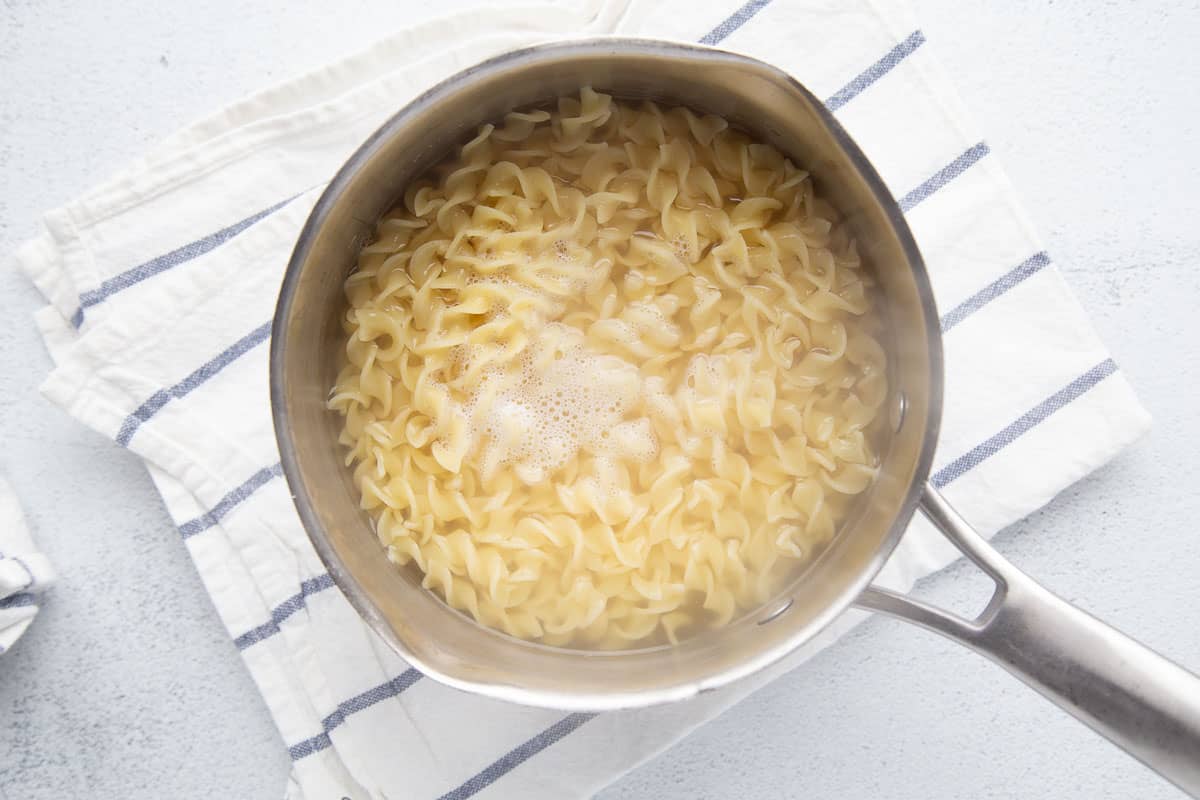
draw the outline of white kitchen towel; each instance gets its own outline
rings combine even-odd
[[[299,229],[326,181],[361,141],[407,100],[451,73],[506,49],[552,39],[612,33],[665,37],[723,46],[778,64],[820,95],[872,160],[906,212],[929,266],[946,336],[946,410],[933,480],[969,520],[989,535],[1027,514],[1107,460],[1146,429],[1149,421],[1030,227],[1005,176],[941,71],[906,5],[878,0],[758,0],[700,5],[686,0],[584,0],[582,5],[493,6],[400,32],[357,55],[242,101],[176,135],[119,176],[45,218],[46,233],[20,250],[19,261],[51,303],[36,316],[57,366],[44,386],[45,394],[80,420],[144,457],[223,620],[260,688],[295,764],[288,792],[291,798],[560,798],[586,795],[663,749],[774,676],[801,663],[862,618],[849,613],[810,645],[770,671],[687,703],[615,714],[564,714],[485,700],[440,686],[409,668],[366,628],[324,572],[299,523],[281,473],[269,415],[266,340],[281,275]],[[899,590],[954,559],[955,552],[918,519],[885,569],[881,581]]]
[[[8,482],[0,477],[0,655],[10,649],[26,630],[39,610],[40,594],[53,583],[55,575],[47,558],[37,551],[30,536],[17,498]]]

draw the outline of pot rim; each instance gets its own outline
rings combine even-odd
[[[270,347],[269,377],[272,415],[282,468],[305,531],[333,580],[358,614],[412,666],[438,682],[480,695],[530,705],[575,711],[632,708],[685,699],[723,686],[760,671],[797,650],[848,609],[877,574],[899,542],[918,504],[931,467],[939,431],[942,407],[942,349],[938,317],[924,262],[900,207],[869,160],[824,104],[788,73],[763,61],[709,46],[663,40],[613,36],[551,42],[508,51],[460,71],[427,90],[388,119],[349,157],[320,195],[300,233],[281,282]],[[302,477],[285,396],[284,357],[288,347],[287,325],[297,286],[313,240],[355,176],[384,142],[439,100],[455,93],[478,77],[523,64],[534,64],[564,53],[619,58],[629,55],[658,55],[699,59],[717,67],[724,63],[757,70],[804,96],[887,216],[912,271],[926,323],[930,374],[925,433],[903,501],[898,505],[883,543],[876,549],[869,564],[799,634],[715,674],[653,690],[567,693],[477,680],[439,668],[406,647],[348,569],[326,535]],[[617,657],[626,650],[594,654]]]

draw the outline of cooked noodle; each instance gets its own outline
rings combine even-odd
[[[425,586],[487,626],[550,644],[613,648],[678,638],[721,625],[766,601],[784,578],[819,552],[877,470],[868,431],[886,395],[885,355],[878,341],[869,278],[831,206],[814,195],[811,179],[772,147],[756,143],[718,117],[646,103],[633,106],[586,89],[548,109],[509,114],[499,126],[487,125],[429,180],[409,187],[402,204],[384,217],[346,284],[346,362],[328,403],[345,417],[341,436],[362,501],[391,560],[421,569]]]

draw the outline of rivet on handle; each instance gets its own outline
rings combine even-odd
[[[795,599],[790,597],[777,604],[772,610],[768,611],[758,623],[760,625],[766,624],[778,618],[788,610],[790,609]]]
[[[890,423],[894,432],[898,432],[904,422],[907,410],[907,397],[905,393],[898,391],[895,393],[890,413]]]

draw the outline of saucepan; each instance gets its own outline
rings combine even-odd
[[[281,287],[271,347],[270,386],[283,469],[312,543],[346,597],[376,632],[418,670],[451,686],[514,702],[571,710],[606,710],[682,700],[740,679],[792,653],[852,606],[880,611],[938,632],[984,654],[1190,793],[1200,793],[1200,679],[1044,589],[1004,559],[955,512],[929,480],[942,406],[942,348],[937,314],[925,266],[900,209],[871,164],[824,106],[796,80],[767,64],[716,49],[648,40],[602,39],[539,46],[506,54],[459,73],[408,104],[359,148],[330,183],[301,233]],[[360,505],[336,439],[342,420],[324,406],[342,357],[342,286],[377,219],[400,197],[406,184],[471,136],[480,124],[579,90],[585,85],[626,99],[649,98],[717,114],[781,150],[813,175],[818,188],[843,213],[878,281],[891,337],[889,417],[878,478],[825,551],[767,605],[719,630],[673,645],[614,652],[586,652],[517,640],[481,626],[420,586],[420,576],[388,562]],[[966,619],[871,584],[918,509],[996,583],[991,601],[975,619]]]

